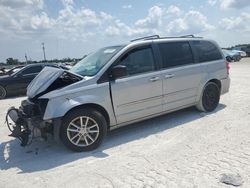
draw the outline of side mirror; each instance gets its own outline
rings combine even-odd
[[[112,68],[110,76],[111,76],[112,80],[117,80],[115,79],[121,78],[127,76],[127,67],[122,65],[119,65],[115,66]]]

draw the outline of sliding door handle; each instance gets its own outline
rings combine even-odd
[[[166,76],[165,74],[165,79],[169,79],[174,77],[174,74],[167,74]]]
[[[160,80],[160,78],[158,77],[153,77],[149,79],[149,81],[154,82]]]

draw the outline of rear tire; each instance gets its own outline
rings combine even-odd
[[[60,132],[60,137],[65,146],[74,151],[80,152],[85,151],[90,151],[95,149],[101,144],[107,133],[107,123],[103,115],[98,111],[94,109],[90,108],[87,108],[83,109],[77,109],[70,112],[63,118],[62,125]]]
[[[200,100],[196,106],[197,109],[204,112],[210,112],[214,111],[217,107],[219,103],[220,97],[220,90],[217,84],[216,84],[212,82],[208,82],[205,86],[203,90],[203,92]]]
[[[4,99],[5,98],[7,94],[6,89],[2,86],[0,86],[0,99]]]

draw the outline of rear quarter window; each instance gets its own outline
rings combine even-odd
[[[197,56],[198,60],[199,63],[205,62],[219,60],[223,58],[222,55],[219,50],[218,47],[211,42],[207,41],[192,41],[192,43],[191,43]]]

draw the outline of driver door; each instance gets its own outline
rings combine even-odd
[[[126,66],[128,74],[126,77],[120,78],[116,80],[111,82],[111,89],[114,109],[118,125],[119,124],[125,122],[131,121],[162,112],[163,108],[162,103],[163,98],[162,79],[162,75],[156,70],[154,57],[152,49],[150,45],[147,46],[139,47],[132,50],[124,54],[118,62],[117,64]]]

